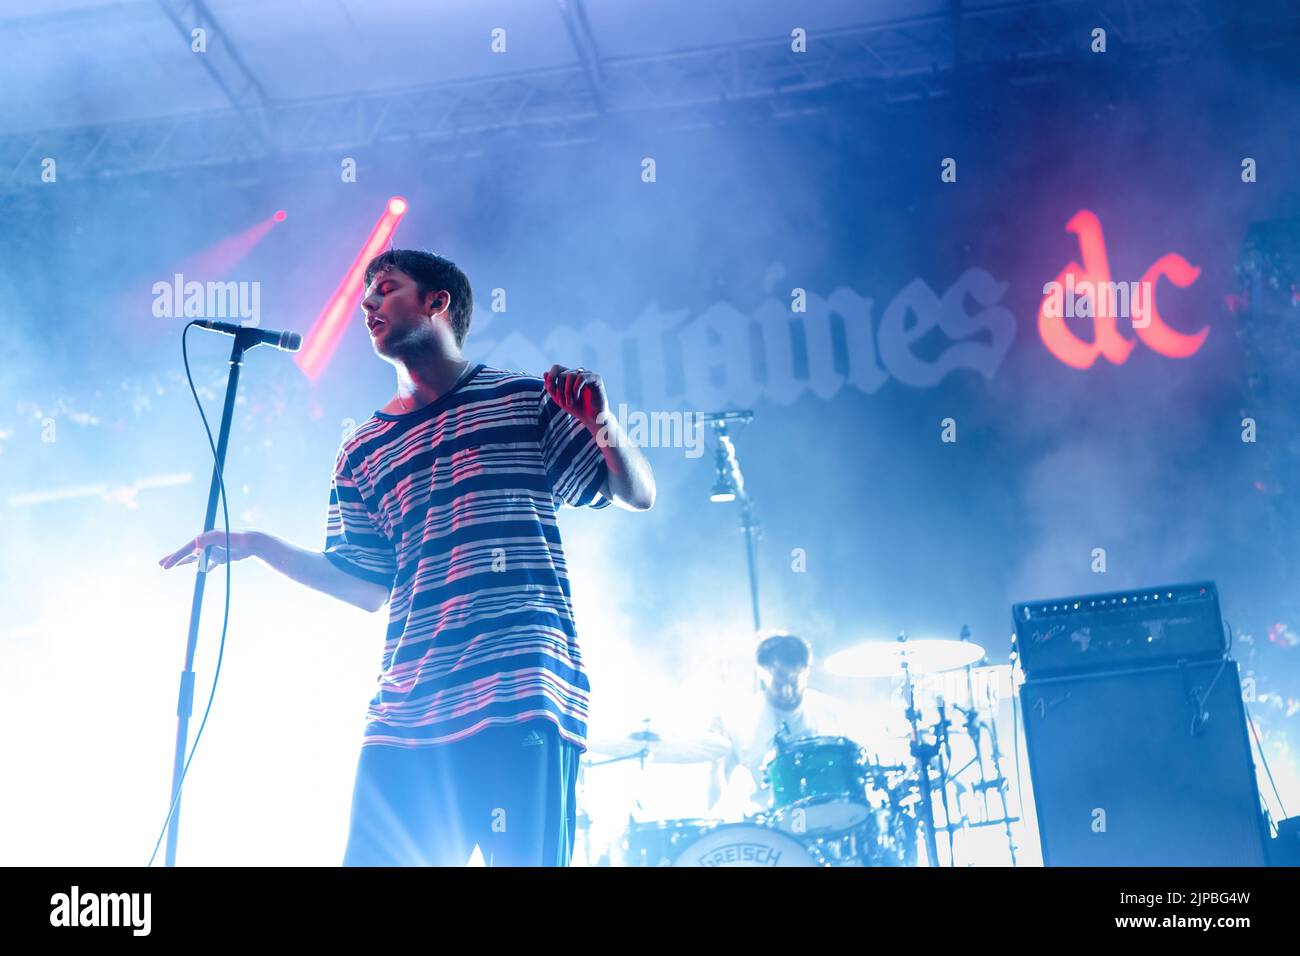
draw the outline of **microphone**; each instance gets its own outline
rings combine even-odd
[[[296,352],[301,348],[302,338],[300,334],[290,331],[282,331],[263,329],[207,319],[198,319],[193,323],[198,327],[230,335],[244,336],[253,340],[253,346],[265,344],[289,352]]]
[[[754,415],[753,410],[733,410],[731,411],[698,413],[701,420],[707,422],[714,423],[730,421],[737,421],[743,423],[749,423]]]

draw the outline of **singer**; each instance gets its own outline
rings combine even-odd
[[[229,555],[220,529],[199,535],[159,562],[165,569],[197,560],[206,547],[213,563],[256,556],[293,580],[373,612],[390,605],[378,688],[370,703],[356,776],[344,866],[464,865],[478,844],[488,865],[567,866],[573,851],[577,762],[585,744],[589,684],[579,649],[556,511],[562,505],[649,510],[656,495],[650,466],[614,416],[599,374],[555,365],[540,378],[469,363],[461,354],[473,310],[470,282],[454,263],[433,253],[392,249],[368,263],[362,309],[375,353],[394,367],[397,388],[391,399],[344,441],[335,460],[323,551],[305,550],[261,530],[231,531]]]

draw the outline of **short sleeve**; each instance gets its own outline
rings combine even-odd
[[[396,574],[396,560],[394,551],[388,539],[376,526],[355,479],[350,461],[345,451],[341,450],[335,466],[328,503],[324,554],[331,563],[345,572],[369,582],[391,588]]]
[[[813,698],[816,715],[815,724],[815,733],[824,736],[842,736],[857,740],[859,736],[853,723],[851,714],[847,712],[830,696],[819,693]]]
[[[604,508],[610,505],[612,500],[599,492],[608,479],[608,470],[602,450],[592,432],[577,419],[560,408],[543,388],[538,412],[542,451],[548,481],[557,503],[566,503],[574,507]]]

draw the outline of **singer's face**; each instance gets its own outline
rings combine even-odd
[[[436,304],[430,302],[436,295],[426,295],[422,303],[416,282],[402,271],[392,268],[375,274],[361,304],[374,350],[382,357],[400,357],[436,340],[430,315]]]
[[[773,663],[771,667],[759,667],[761,685],[768,702],[775,708],[781,710],[792,710],[798,706],[805,692],[809,671],[806,667],[796,667],[779,661]]]

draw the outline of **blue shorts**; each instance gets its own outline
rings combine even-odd
[[[551,721],[539,720],[524,723],[490,727],[463,741],[412,748],[375,744],[362,746],[358,763],[344,866],[464,866],[477,844],[487,865],[497,866],[567,866],[572,856],[576,818],[576,786],[580,753],[577,746],[562,739]]]

